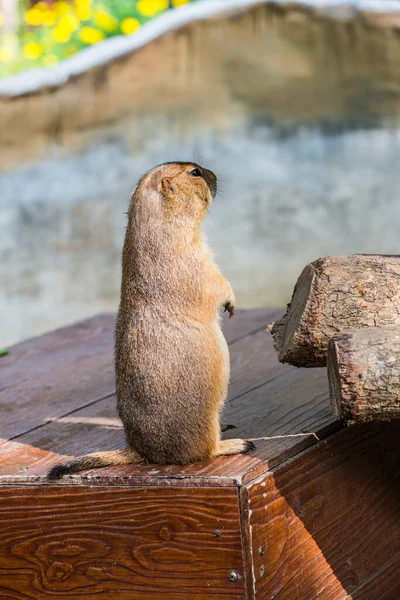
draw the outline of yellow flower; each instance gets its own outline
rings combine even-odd
[[[179,7],[183,5],[188,4],[190,0],[172,0],[172,5],[175,7]]]
[[[65,43],[69,41],[71,37],[71,32],[70,28],[58,25],[53,29],[52,34],[52,36],[53,40],[57,43]]]
[[[168,0],[139,0],[137,4],[137,8],[138,12],[144,16],[151,17],[164,10],[168,9]]]
[[[76,0],[75,4],[76,12],[77,17],[82,21],[85,21],[91,18],[92,14],[92,11],[90,5],[90,0]]]
[[[42,24],[42,15],[41,11],[34,7],[33,7],[26,12],[24,16],[26,23],[32,26],[37,26]]]
[[[99,30],[92,27],[83,27],[79,33],[79,37],[82,42],[86,44],[94,44],[100,41],[105,37],[103,32]]]
[[[58,58],[55,55],[51,54],[46,54],[42,59],[42,64],[47,67],[53,66],[55,64],[59,62]]]
[[[23,53],[25,57],[31,60],[33,60],[39,57],[42,53],[42,49],[40,45],[37,43],[31,42],[24,45],[23,49]]]
[[[53,39],[58,43],[64,43],[68,42],[71,38],[71,34],[79,28],[80,24],[79,19],[73,14],[63,14],[60,18],[56,27],[53,29],[52,34]]]
[[[7,46],[0,46],[0,63],[2,62],[4,63],[11,62],[13,58],[13,53],[11,49]]]
[[[57,14],[54,10],[48,9],[49,10],[44,10],[42,13],[42,24],[48,27],[52,27],[56,23],[57,19]]]
[[[67,2],[63,1],[65,0],[62,0],[55,2],[53,6],[55,11],[60,15],[63,15],[69,13],[73,11],[73,6]]]
[[[140,27],[140,23],[137,19],[133,18],[125,18],[121,23],[120,27],[123,34],[128,35],[133,33]]]
[[[76,13],[78,17],[81,21],[85,21],[90,19],[92,14],[92,12],[89,6],[87,5],[80,5],[82,6],[77,6]]]
[[[114,31],[118,26],[118,21],[111,15],[103,9],[97,9],[95,12],[95,22],[98,27],[103,30],[110,32]]]
[[[73,14],[64,14],[60,19],[58,25],[60,27],[61,27],[70,32],[76,31],[80,26],[80,22],[78,18]]]

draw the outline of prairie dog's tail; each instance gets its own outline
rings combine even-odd
[[[68,474],[76,473],[83,470],[89,469],[100,468],[109,466],[124,465],[136,463],[141,461],[141,457],[132,450],[125,448],[127,449],[104,452],[99,452],[78,457],[57,465],[52,468],[46,477],[51,480],[55,480],[60,479],[63,475]]]

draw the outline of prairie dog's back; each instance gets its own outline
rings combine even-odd
[[[225,341],[219,330],[220,286],[222,276],[215,265],[201,229],[202,223],[215,190],[216,178],[211,172],[202,169],[203,177],[187,175],[197,166],[185,164],[167,164],[157,168],[140,182],[132,200],[128,215],[128,225],[123,252],[121,297],[116,336],[116,364],[118,408],[127,432],[128,442],[139,452],[156,462],[165,462],[166,457],[173,462],[190,462],[186,448],[191,445],[189,455],[197,454],[197,460],[210,453],[205,442],[215,427],[215,414],[229,376],[229,358]],[[192,442],[188,443],[188,431]]]

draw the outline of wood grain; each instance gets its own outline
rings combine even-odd
[[[22,343],[9,349],[9,354],[2,358],[0,380],[0,437],[5,438],[14,437],[42,424],[49,418],[56,418],[115,392],[114,371],[112,362],[113,346],[114,315],[99,315],[91,319]]]
[[[229,344],[232,344],[245,337],[259,331],[265,331],[267,326],[270,321],[276,318],[282,313],[282,309],[278,308],[274,309],[266,309],[262,308],[254,309],[235,309],[234,316],[230,319],[228,313],[222,313],[222,325],[224,334]]]
[[[382,597],[396,599],[397,595],[384,595],[385,591],[399,589],[398,571],[389,568],[392,558],[400,553],[400,452],[399,446],[400,422],[351,427],[335,434],[278,468],[272,473],[248,486],[250,519],[257,599],[294,600],[314,600],[318,597],[328,600],[342,600],[359,590],[354,597],[371,600],[378,591],[380,579]],[[387,565],[387,580],[383,583],[381,572]],[[371,596],[362,593],[364,583],[371,592]]]
[[[35,488],[3,488],[0,503],[0,597],[42,600],[60,598],[140,600],[176,600],[239,599],[245,597],[244,573],[240,534],[237,490],[209,488],[197,489],[115,488],[61,487]],[[234,584],[228,579],[232,569],[238,573],[239,578]]]
[[[400,596],[400,555],[396,555],[393,560],[386,564],[377,574],[366,581],[362,585],[352,592],[352,594],[347,596],[345,600],[397,600]]]

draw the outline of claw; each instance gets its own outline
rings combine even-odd
[[[230,319],[233,315],[235,310],[235,307],[228,301],[224,306],[224,312],[228,311],[229,313],[229,317]]]
[[[238,428],[234,425],[230,424],[221,423],[221,431],[224,432],[230,430]]]

